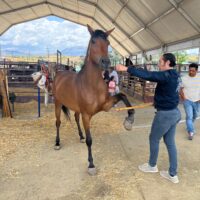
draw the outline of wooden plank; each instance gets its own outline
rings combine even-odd
[[[5,77],[2,71],[0,71],[0,94],[2,95],[3,101],[3,117],[11,117],[12,119],[12,115],[11,111],[8,97],[7,93],[6,84]]]

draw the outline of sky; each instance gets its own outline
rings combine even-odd
[[[54,16],[50,16],[39,19],[19,24],[12,27],[1,36],[0,39],[1,51],[2,55],[8,54],[13,55],[47,55],[47,53],[52,54],[56,53],[57,49],[61,51],[65,55],[78,56],[85,55],[90,36],[87,27],[79,25],[63,19]]]

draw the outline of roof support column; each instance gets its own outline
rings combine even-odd
[[[167,53],[168,49],[166,45],[163,45],[161,49],[162,54]]]
[[[198,64],[200,64],[200,47],[197,49],[199,49],[198,60]],[[200,72],[200,67],[199,70]]]
[[[145,64],[146,57],[145,54],[144,50],[141,54],[142,58],[141,56],[141,63],[142,65]]]

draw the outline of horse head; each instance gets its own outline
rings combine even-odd
[[[103,70],[108,69],[108,68],[110,65],[110,61],[108,53],[109,40],[107,39],[110,34],[114,29],[114,28],[110,30],[105,32],[101,30],[94,30],[88,25],[87,25],[89,33],[90,31],[91,38],[89,43],[86,62],[89,61],[90,61],[96,65],[97,66],[103,69]]]
[[[36,72],[32,74],[31,77],[33,78],[34,84],[38,86],[40,88],[44,90],[45,90],[46,86],[45,87],[46,77],[41,73],[43,72]]]
[[[133,64],[130,58],[126,58],[125,62],[125,66],[132,66]]]
[[[42,74],[41,72],[33,72],[35,73],[31,74],[31,78],[32,77],[34,82],[37,82],[40,78],[41,80]]]

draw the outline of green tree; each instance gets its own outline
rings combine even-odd
[[[112,49],[109,53],[109,57],[111,61],[111,64],[112,66],[117,64],[121,62],[122,58],[121,56],[116,50]]]
[[[178,51],[174,53],[176,57],[177,63],[178,64],[182,64],[188,60],[188,56],[186,52],[187,51]]]

